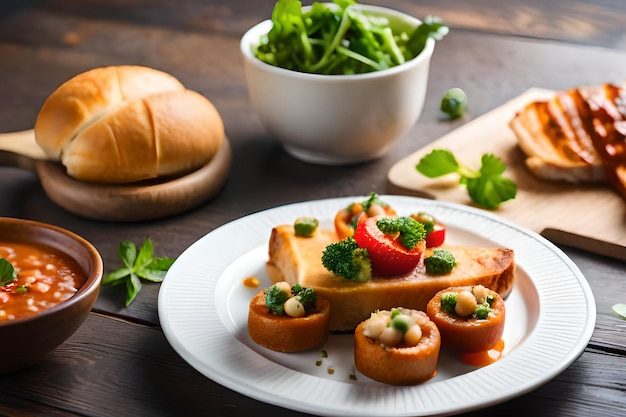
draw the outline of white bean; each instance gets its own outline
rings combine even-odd
[[[382,332],[383,332],[387,325],[388,320],[381,315],[373,315],[370,319],[366,321],[365,326],[364,335],[372,339],[379,339]]]
[[[409,346],[416,346],[419,344],[420,340],[422,337],[422,333],[421,328],[418,324],[411,326],[405,334],[404,337],[405,344]]]
[[[292,293],[291,291],[291,287],[288,283],[284,281],[280,281],[275,284],[274,285],[279,289],[285,293],[286,293],[288,297],[291,297]]]
[[[394,347],[398,345],[402,342],[403,338],[403,333],[395,328],[393,327],[386,327],[380,335],[379,341],[385,345],[390,347]]]
[[[305,311],[304,307],[296,297],[290,297],[284,304],[284,310],[286,315],[296,318],[305,316]]]
[[[472,288],[472,292],[475,297],[478,304],[481,304],[485,302],[486,298],[489,293],[488,289],[482,285],[477,285]]]

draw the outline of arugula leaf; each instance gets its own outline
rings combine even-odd
[[[465,185],[472,201],[479,206],[489,209],[496,209],[504,202],[515,198],[517,190],[516,182],[502,176],[506,169],[506,166],[501,159],[492,154],[482,154],[480,170],[476,171],[460,164],[450,150],[440,149],[434,149],[420,160],[416,168],[418,172],[430,178],[434,178],[457,172],[460,176],[459,184]]]
[[[151,239],[146,239],[138,251],[134,243],[129,241],[124,241],[119,244],[117,253],[122,262],[123,267],[111,272],[104,277],[102,281],[102,285],[118,285],[123,284],[126,288],[126,300],[125,304],[127,308],[136,297],[142,287],[141,279],[159,283],[163,281],[167,272],[173,263],[175,259],[167,257],[153,257],[154,248]]]
[[[17,279],[17,273],[9,260],[0,257],[0,287],[7,285],[13,282]]]

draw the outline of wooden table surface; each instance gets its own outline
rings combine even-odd
[[[155,221],[130,223],[105,223],[76,217],[49,201],[34,173],[14,168],[0,166],[0,215],[32,219],[68,228],[92,242],[103,256],[106,273],[120,266],[116,253],[118,242],[128,239],[138,244],[148,237],[153,241],[157,256],[176,256],[201,237],[221,225],[245,215],[288,203],[314,199],[387,192],[386,173],[396,161],[532,87],[565,89],[581,85],[623,81],[626,76],[626,9],[623,2],[604,0],[589,2],[577,0],[474,0],[374,1],[421,16],[438,15],[451,26],[451,33],[436,46],[423,114],[412,130],[380,160],[347,168],[308,165],[289,156],[263,129],[249,105],[238,41],[247,28],[270,16],[275,0],[68,0],[4,1],[0,7],[0,131],[9,132],[31,128],[44,99],[62,82],[83,71],[102,65],[141,64],[168,71],[213,101],[223,117],[235,156],[227,186],[214,199],[187,213]],[[83,326],[40,365],[0,378],[0,415],[17,416],[292,416],[298,413],[256,401],[223,387],[198,373],[172,350],[159,325],[157,313],[158,284],[145,284],[136,301],[124,309],[124,296],[120,287],[103,287],[98,302]],[[596,299],[597,321],[591,341],[580,357],[560,375],[530,393],[467,415],[498,416],[509,414],[543,416],[623,416],[626,408],[626,323],[610,311],[613,304],[626,301],[625,264],[621,261],[562,247],[585,275]],[[442,93],[455,85],[464,89],[471,100],[468,117],[449,123],[439,118],[438,105]]]

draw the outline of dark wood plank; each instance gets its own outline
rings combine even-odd
[[[233,392],[206,378],[184,363],[170,347],[160,330],[92,314],[74,336],[52,353],[44,363],[11,376],[0,376],[0,405],[23,415],[43,414],[63,416],[78,415],[107,416],[115,415],[158,416],[217,416],[269,415],[282,416],[293,416],[301,414],[265,404]],[[626,406],[626,397],[620,384],[624,368],[615,368],[615,358],[589,348],[571,367],[540,389],[505,404],[485,409],[468,415],[497,416],[514,408],[524,415],[548,416],[561,415],[591,415],[601,406],[607,416],[620,416]],[[566,402],[555,402],[554,398],[564,397],[571,399]]]
[[[53,204],[45,195],[34,173],[0,167],[0,196],[0,215],[30,218],[67,227],[93,242],[102,254],[107,273],[120,265],[115,251],[120,241],[129,239],[138,244],[151,237],[158,255],[175,257],[204,234],[236,218],[277,205],[312,199],[387,192],[385,173],[397,160],[531,87],[564,89],[579,85],[622,81],[626,60],[622,27],[626,5],[620,1],[534,0],[523,2],[484,0],[469,3],[457,0],[422,1],[396,0],[371,2],[409,11],[417,16],[440,15],[452,28],[452,33],[436,46],[424,112],[416,125],[382,160],[348,167],[322,167],[302,163],[287,155],[273,139],[263,131],[249,105],[238,47],[240,35],[257,21],[269,17],[274,1],[138,0],[40,0],[14,7],[0,17],[0,131],[31,129],[42,102],[63,81],[94,66],[132,63],[153,66],[175,74],[189,87],[211,98],[223,117],[234,152],[234,162],[229,183],[218,196],[195,210],[162,220],[129,224],[96,222],[76,217]],[[77,333],[39,366],[14,375],[0,377],[0,414],[65,416],[86,415],[221,415],[226,416],[261,415],[287,416],[297,414],[253,400],[215,384],[188,366],[169,346],[158,326],[157,303],[159,284],[146,284],[135,303],[125,309],[121,288],[103,288],[95,311]],[[470,415],[499,415],[517,413],[542,416],[622,415],[626,405],[626,392],[623,386],[625,351],[621,322],[609,308],[615,303],[623,301],[623,263],[563,247],[586,276],[596,297],[597,323],[591,342],[583,355],[557,378],[527,395]],[[440,120],[438,106],[442,93],[452,86],[464,87],[470,98],[469,116],[453,123]],[[615,50],[566,44],[560,41],[611,47]]]

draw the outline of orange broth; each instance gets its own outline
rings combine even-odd
[[[0,242],[0,257],[7,259],[13,266],[17,274],[17,280],[6,285],[0,287],[0,323],[7,321],[35,315],[58,304],[74,295],[87,279],[76,263],[53,250],[40,246],[15,242]]]

